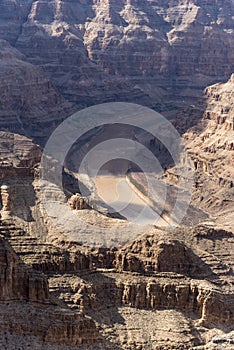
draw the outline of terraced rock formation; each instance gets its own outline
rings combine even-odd
[[[90,318],[86,318],[80,313],[71,312],[68,308],[60,306],[53,301],[49,294],[48,282],[45,275],[33,269],[22,260],[14,251],[10,245],[8,240],[10,232],[16,238],[18,233],[22,237],[23,232],[3,224],[0,228],[0,257],[1,255],[0,266],[1,285],[0,294],[0,344],[2,348],[15,349],[16,344],[22,348],[28,347],[34,338],[35,346],[46,346],[53,349],[56,346],[75,346],[83,343],[87,345],[100,342],[94,323]]]

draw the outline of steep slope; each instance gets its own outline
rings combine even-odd
[[[55,126],[74,110],[71,104],[65,101],[63,97],[56,91],[52,84],[48,79],[41,68],[35,66],[25,61],[25,57],[18,51],[11,46],[8,42],[1,40],[0,44],[0,126],[1,130],[10,130],[8,131],[29,135],[43,144],[48,136]]]
[[[65,97],[81,106],[112,100],[137,102],[150,105],[168,112],[176,107],[191,103],[206,85],[226,78],[233,72],[234,52],[233,18],[234,8],[233,1],[183,0],[176,2],[170,0],[162,1],[111,0],[103,1],[92,0],[86,1],[11,1],[3,1],[4,5],[0,15],[0,37],[9,41],[23,53],[31,63],[42,66],[50,79]]]
[[[226,225],[232,227],[234,220],[233,212],[234,204],[234,145],[234,74],[227,82],[222,84],[216,84],[207,88],[205,92],[206,98],[206,107],[203,115],[197,111],[198,123],[184,134],[189,152],[193,160],[196,173],[196,187],[194,195],[194,203],[198,206],[208,211],[218,218],[218,222]],[[181,114],[179,118],[186,119],[185,115]]]

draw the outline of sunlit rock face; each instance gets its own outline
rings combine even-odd
[[[202,208],[206,211],[213,214],[219,222],[231,228],[234,220],[233,210],[234,178],[233,166],[234,162],[234,156],[233,152],[234,148],[234,121],[233,117],[234,109],[234,79],[232,74],[227,82],[214,84],[206,88],[204,92],[204,97],[200,104],[193,108],[189,108],[179,113],[175,121],[175,126],[180,130],[187,145],[190,156],[192,160],[195,173],[195,186],[193,198],[195,206]],[[189,123],[194,126],[188,127]]]

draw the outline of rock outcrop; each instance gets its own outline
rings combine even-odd
[[[0,169],[1,173],[0,177],[1,195],[0,202],[1,216],[5,219],[10,216],[14,216],[26,223],[33,221],[32,216],[32,212],[35,201],[35,191],[33,186],[35,167],[40,162],[41,152],[40,147],[33,143],[32,140],[21,135],[0,131]]]
[[[83,197],[79,194],[78,193],[71,196],[68,202],[72,210],[77,210],[88,209],[90,208],[89,203],[89,199],[87,197]]]
[[[194,254],[192,250],[187,247],[181,242],[177,240],[165,239],[160,240],[160,236],[156,240],[154,236],[149,236],[142,239],[136,240],[134,242],[120,250],[116,258],[116,267],[124,271],[141,272],[174,272],[180,274],[194,276],[209,274],[209,269],[202,265],[202,261]]]

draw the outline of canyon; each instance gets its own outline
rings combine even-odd
[[[41,148],[26,136],[1,131],[1,242],[1,296],[0,343],[3,349],[14,349],[17,341],[24,349],[33,341],[39,349],[173,349],[219,349],[220,345],[231,349],[234,340],[232,329],[234,313],[233,274],[233,200],[229,174],[232,170],[232,147],[228,144],[232,137],[233,83],[232,76],[228,82],[211,86],[204,93],[204,97],[193,111],[193,119],[186,121],[187,110],[182,110],[174,121],[184,138],[193,159],[197,182],[202,181],[209,170],[213,176],[205,191],[196,186],[192,200],[193,207],[205,210],[208,216],[196,224],[174,228],[170,231],[158,227],[146,228],[142,231],[121,219],[109,217],[93,209],[77,194],[72,196],[67,207],[92,228],[92,237],[113,228],[131,242],[109,248],[80,244],[73,236],[53,225],[43,211],[38,188],[38,166],[41,156]],[[218,207],[215,202],[213,188],[220,188],[220,198],[228,197],[224,204]],[[167,170],[167,181],[174,185],[176,178],[172,168]],[[217,170],[222,165],[228,183],[219,180]],[[213,144],[212,152],[204,140],[207,132],[213,136],[208,141]],[[139,234],[131,241],[128,234],[135,229]],[[213,152],[221,152],[221,156],[213,159]],[[206,194],[204,208],[200,196]],[[199,108],[206,100],[206,109]],[[83,235],[87,234],[87,229],[83,228]],[[190,135],[196,133],[196,138]],[[4,321],[5,314],[8,321]]]
[[[13,350],[26,349],[45,350],[121,350],[159,350],[180,349],[209,350],[234,349],[234,290],[233,286],[234,250],[234,187],[233,183],[234,147],[234,3],[230,0],[143,0],[47,0],[2,0],[0,17],[0,349]],[[45,144],[56,127],[74,113],[84,108],[107,102],[130,102],[149,107],[169,119],[180,135],[186,148],[194,175],[191,200],[186,215],[180,225],[165,226],[166,215],[155,225],[138,225],[115,213],[109,213],[91,192],[86,197],[80,191],[75,173],[69,165],[69,160],[75,164],[97,143],[112,135],[107,126],[94,131],[73,146],[63,168],[63,194],[58,192],[56,180],[50,186],[47,194],[54,211],[48,212],[42,199],[40,182],[41,160]],[[131,137],[147,146],[160,161],[164,172],[160,179],[172,193],[166,199],[166,209],[170,212],[176,192],[184,194],[185,189],[178,186],[180,175],[159,142],[151,135],[134,131]],[[133,193],[132,202],[134,206],[154,205],[152,198],[156,195],[160,196],[160,187],[148,195],[144,175],[139,171],[127,172],[122,188],[127,200],[129,187]],[[123,178],[107,172],[107,176],[98,176],[91,185],[109,204],[118,199],[118,187]],[[117,127],[115,135],[125,137],[129,131]],[[56,159],[52,159],[51,174],[57,168]],[[108,167],[120,170],[120,162]],[[78,157],[73,156],[78,151]]]

